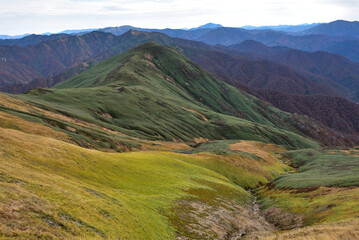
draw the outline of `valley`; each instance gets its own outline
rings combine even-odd
[[[0,116],[1,168],[0,172],[1,204],[1,236],[5,238],[28,239],[46,238],[67,239],[113,239],[117,237],[135,239],[199,239],[203,238],[232,239],[239,237],[246,239],[256,239],[260,236],[270,239],[311,236],[320,232],[324,237],[327,232],[324,227],[330,227],[331,222],[343,221],[358,217],[359,211],[357,186],[355,187],[358,155],[358,150],[313,150],[287,151],[284,147],[265,143],[240,140],[204,142],[194,147],[181,143],[169,143],[158,141],[141,141],[142,150],[138,152],[117,153],[88,149],[76,146],[66,133],[54,130],[42,124],[29,121],[3,112]],[[322,157],[326,168],[333,170],[319,180],[309,177],[318,175],[310,169],[298,174],[293,166],[300,167],[316,157]],[[356,221],[335,224],[335,234],[356,234]],[[40,111],[35,107],[29,108],[24,102],[6,96],[8,109],[21,110],[24,106],[31,111]],[[254,192],[257,196],[261,211],[260,216],[253,207]],[[307,227],[282,233],[272,236],[272,231],[291,229],[298,226]],[[298,185],[291,178],[303,179],[300,174],[307,174],[306,181]],[[328,155],[335,159],[349,159],[337,163],[327,159]],[[58,118],[68,119],[65,115],[57,114]],[[296,225],[288,224],[288,217]],[[308,202],[304,201],[303,197],[308,198]]]
[[[232,28],[210,23],[194,29],[152,29],[127,26],[100,28],[95,31],[77,31],[48,35],[29,35],[23,38],[0,40],[0,56],[6,56],[6,61],[0,62],[0,197],[0,239],[121,239],[178,240],[217,239],[224,240],[293,239],[314,240],[359,239],[359,110],[358,99],[359,73],[356,52],[352,57],[337,55],[338,50],[323,52],[335,44],[343,45],[345,41],[356,41],[356,23],[349,24],[353,31],[340,31],[337,36],[331,29],[342,21],[326,25],[294,26],[287,28],[303,30],[299,32],[281,32],[273,30]]]

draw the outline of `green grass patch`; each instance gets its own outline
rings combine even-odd
[[[297,173],[283,176],[276,180],[274,183],[277,188],[302,188],[314,186],[338,186],[342,187],[347,186],[359,186],[359,156],[349,150],[349,153],[344,151],[338,150],[314,149],[308,149],[306,150],[290,151],[283,154],[287,158],[291,159],[291,162],[299,167]]]

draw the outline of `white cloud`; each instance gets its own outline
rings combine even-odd
[[[126,1],[122,0],[0,0],[0,34],[20,34],[26,32],[53,32],[66,29],[116,26],[128,24],[141,27],[163,28],[168,27],[177,28],[192,27],[209,22],[215,22],[227,26],[260,25],[295,24],[317,22],[326,22],[338,19],[355,20],[359,7],[359,1],[354,0],[239,0],[140,0]]]

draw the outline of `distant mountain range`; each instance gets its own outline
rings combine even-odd
[[[31,34],[24,34],[22,35],[16,35],[12,36],[8,35],[0,35],[0,39],[17,39],[25,37]]]
[[[98,31],[110,33],[119,36],[132,29],[147,32],[159,32],[174,37],[197,41],[201,41],[213,45],[219,44],[227,46],[237,44],[247,40],[254,40],[270,46],[285,46],[291,48],[312,52],[317,51],[326,51],[342,55],[353,61],[359,62],[359,40],[354,36],[359,36],[359,33],[356,26],[358,22],[337,21],[326,24],[321,24],[301,32],[289,33],[267,29],[268,30],[248,30],[241,28],[230,28],[211,23],[201,26],[198,28],[188,30],[178,29],[146,29],[129,26],[111,27],[100,29]],[[10,45],[25,46],[60,37],[63,35],[55,34],[56,35],[41,36],[33,35],[20,39],[16,39],[0,40],[0,45]],[[333,29],[330,31],[338,32],[340,36],[334,36],[329,32],[322,29]],[[78,30],[75,35],[82,35],[88,33],[87,31]],[[334,30],[338,27],[338,31]]]
[[[318,34],[332,36],[340,36],[359,37],[359,22],[355,21],[351,22],[342,20],[338,20],[328,23],[313,23],[309,24],[289,25],[256,26],[252,26],[248,25],[241,27],[241,29],[250,30],[271,30],[295,34],[305,35]],[[97,28],[83,29],[65,30],[58,33],[45,33],[39,35],[64,34],[82,34],[94,31],[101,31],[110,32],[116,35],[120,35],[127,31],[131,29],[142,31],[156,31],[165,33],[171,35],[169,32],[184,31],[190,31],[204,29],[212,29],[223,28],[224,26],[220,24],[211,23],[207,23],[198,27],[187,29],[186,28],[180,29],[154,29],[142,28],[126,25],[115,27]],[[25,37],[32,34],[26,34],[22,35],[13,36],[5,35],[0,35],[0,39],[17,39]]]
[[[252,30],[272,30],[286,32],[299,32],[307,30],[314,27],[323,24],[321,23],[311,23],[313,24],[309,24],[291,25],[282,25],[264,26],[253,26],[247,25],[242,27],[243,29]]]
[[[347,134],[359,131],[354,127],[356,123],[348,121],[347,111],[340,107],[342,103],[355,109],[357,105],[351,105],[346,98],[359,102],[359,64],[339,55],[315,50],[325,48],[329,49],[333,52],[340,52],[355,59],[359,56],[359,41],[351,37],[345,37],[318,35],[291,35],[271,30],[248,30],[236,28],[227,28],[214,24],[208,24],[192,30],[180,30],[166,29],[162,30],[146,29],[135,30],[130,26],[103,29],[89,33],[77,34],[32,35],[19,39],[0,40],[0,90],[15,93],[22,93],[38,87],[49,88],[74,76],[88,69],[98,62],[148,42],[172,46],[219,78],[232,85],[274,105],[282,110],[308,116],[333,129]],[[311,112],[316,107],[310,103],[318,102],[320,108],[329,110],[328,102],[337,107],[335,120],[330,121],[317,111]],[[284,102],[279,100],[278,95],[288,100]],[[350,110],[355,115],[358,110]]]
[[[355,37],[359,37],[359,22],[357,21],[353,21],[353,22],[341,20],[336,21],[325,24],[321,24],[305,30],[303,34],[318,34],[332,36],[344,36]]]
[[[339,95],[349,97],[358,95],[354,90],[358,88],[359,80],[359,64],[352,62],[341,56],[323,52],[310,53],[285,47],[269,47],[253,40],[247,41],[227,47],[221,46],[215,46],[199,42],[170,37],[160,33],[147,33],[132,30],[119,36],[115,36],[111,33],[93,32],[81,36],[65,35],[52,35],[46,37],[54,39],[41,42],[37,44],[20,47],[0,46],[0,56],[6,56],[6,62],[0,62],[2,69],[0,73],[0,86],[4,87],[19,84],[26,84],[37,78],[47,78],[52,77],[82,62],[94,59],[100,60],[123,52],[131,48],[149,41],[153,41],[163,45],[169,45],[181,48],[190,57],[204,66],[209,70],[216,68],[215,73],[225,72],[231,78],[241,79],[242,83],[252,87],[277,89],[289,93]],[[39,40],[30,36],[21,41],[35,40]],[[207,53],[199,52],[198,49],[212,51]],[[200,62],[199,56],[208,60]],[[224,61],[212,62],[223,58],[227,59]],[[218,71],[221,65],[225,70]],[[217,55],[211,59],[210,55]],[[285,85],[279,84],[284,81]],[[231,66],[226,64],[231,62]],[[17,85],[16,89],[21,89]],[[296,85],[288,84],[291,82]],[[191,49],[184,49],[190,47]]]
[[[17,93],[25,92],[38,87],[49,88],[81,73],[100,61],[124,52],[139,45],[149,42],[172,46],[216,76],[224,81],[265,101],[269,102],[280,109],[293,113],[309,116],[324,125],[348,135],[357,132],[354,114],[359,111],[359,106],[339,96],[350,97],[357,101],[358,92],[353,91],[359,83],[358,64],[351,61],[339,55],[322,52],[311,53],[284,47],[269,47],[253,40],[244,41],[240,44],[227,47],[218,45],[214,46],[200,42],[171,37],[161,33],[142,32],[131,30],[117,37],[111,33],[93,32],[79,36],[68,35],[64,38],[56,39],[24,47],[0,46],[0,52],[12,54],[12,59],[2,63],[1,75],[2,91]],[[330,121],[324,116],[329,110],[336,112]],[[331,105],[337,106],[337,110],[330,110]],[[281,96],[287,101],[280,101],[277,96]],[[315,108],[328,110],[319,112]],[[353,108],[348,112],[346,108]]]

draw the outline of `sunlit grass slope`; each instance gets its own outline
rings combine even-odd
[[[259,185],[267,183],[274,178],[284,174],[292,168],[280,162],[275,156],[275,155],[286,150],[273,144],[267,144],[251,141],[221,140],[223,141],[214,141],[200,144],[194,148],[183,150],[177,150],[177,152],[191,154],[190,163],[198,165],[213,170],[225,176],[233,182],[244,188],[253,188]]]
[[[16,97],[47,110],[64,114],[69,117],[75,118],[135,137],[153,140],[171,140],[192,141],[196,138],[223,139],[242,139],[269,142],[294,148],[302,148],[319,146],[316,142],[297,134],[304,135],[302,130],[309,126],[317,131],[319,127],[314,123],[306,124],[307,119],[298,119],[289,114],[280,111],[259,100],[232,87],[218,80],[173,49],[149,43],[125,53],[103,61],[87,71],[56,86],[50,90],[34,90],[27,94]]]
[[[205,207],[211,209],[209,213],[225,207],[230,214],[241,217],[249,222],[241,222],[239,226],[261,227],[260,223],[253,220],[249,210],[245,210],[252,198],[245,188],[268,182],[285,171],[287,167],[278,160],[274,161],[269,157],[262,157],[241,151],[223,155],[208,153],[185,154],[165,152],[108,153],[82,148],[71,144],[64,133],[55,131],[48,126],[24,120],[6,113],[0,113],[0,238],[23,239],[143,239],[173,239],[177,236],[193,236],[198,239],[203,232],[193,227],[182,229],[183,216],[190,222],[195,223],[203,217],[192,208],[183,208],[183,203],[190,204],[195,203],[201,208]],[[218,238],[216,231],[205,229],[205,234]],[[277,149],[267,149],[269,155],[273,156]]]
[[[205,184],[217,186],[221,189],[221,193],[214,193],[219,197],[245,203],[249,197],[248,193],[232,183],[225,177],[217,173],[190,163],[190,157],[174,153],[149,152],[139,153],[113,154],[84,149],[49,138],[26,134],[13,130],[0,128],[0,159],[1,163],[0,176],[0,212],[1,216],[0,236],[26,239],[40,237],[86,238],[157,239],[170,239],[174,237],[174,229],[170,226],[166,217],[170,215],[170,208],[174,205],[175,201],[186,196],[189,189],[211,188]]]

